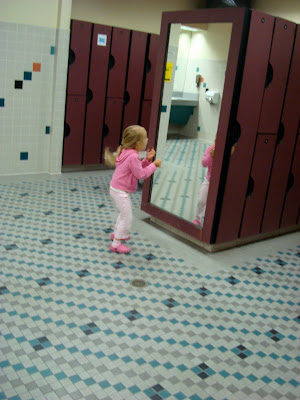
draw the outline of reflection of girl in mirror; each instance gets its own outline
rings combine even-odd
[[[196,212],[196,218],[192,222],[196,225],[203,227],[203,222],[208,194],[209,182],[210,182],[212,165],[215,151],[215,144],[216,138],[214,144],[207,148],[202,159],[202,163],[203,167],[207,167],[208,169],[206,176],[200,188],[199,195]],[[234,152],[236,146],[232,146],[231,151],[231,156]]]
[[[211,172],[215,150],[215,143],[207,148],[202,159],[202,163],[203,167],[208,168],[208,170],[203,182],[200,188],[199,195],[196,212],[196,217],[193,221],[194,224],[203,227],[203,219],[205,211],[208,193],[209,184],[211,175]]]
[[[145,179],[151,175],[157,168],[161,166],[161,161],[157,159],[152,163],[152,159],[156,154],[154,149],[147,150],[146,158],[141,161],[138,152],[145,150],[148,142],[147,133],[146,129],[137,125],[133,125],[126,128],[123,133],[121,145],[117,149],[116,153],[111,153],[107,147],[105,150],[105,164],[116,167],[110,183],[110,194],[119,212],[114,231],[111,235],[112,243],[110,247],[110,251],[124,254],[130,252],[130,248],[124,245],[121,241],[129,239],[129,233],[132,222],[132,210],[131,206],[130,193],[135,192],[137,188],[138,179]]]

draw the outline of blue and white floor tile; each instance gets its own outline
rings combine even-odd
[[[0,399],[121,400],[188,400],[299,399],[300,356],[299,351],[299,268],[300,260],[299,233],[214,254],[204,252],[147,223],[146,215],[139,210],[141,192],[132,195],[136,218],[130,241],[131,255],[109,253],[110,233],[117,215],[108,193],[111,171],[41,177],[0,178],[0,283],[1,352]],[[143,279],[148,286],[139,289],[130,284],[133,279]]]

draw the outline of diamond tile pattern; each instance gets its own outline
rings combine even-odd
[[[260,254],[237,265],[215,272],[205,269],[199,251],[199,265],[172,254],[172,237],[169,248],[162,247],[154,235],[133,231],[129,243],[132,250],[131,254],[121,255],[109,252],[110,237],[117,213],[109,195],[110,173],[81,176],[71,175],[37,180],[27,177],[23,182],[0,183],[0,300],[0,350],[0,399],[16,399],[159,400],[192,400],[299,399],[300,356],[299,351],[299,281],[300,247],[277,250],[272,254]],[[133,207],[137,212],[141,199],[141,191],[132,196]],[[143,288],[133,287],[130,283],[133,279],[142,279],[148,284]]]

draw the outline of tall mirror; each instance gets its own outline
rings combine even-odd
[[[162,18],[159,52],[157,62],[149,134],[149,146],[155,146],[157,155],[162,161],[162,165],[144,185],[141,209],[151,215],[153,221],[194,241],[209,245],[215,242],[232,145],[239,133],[237,117],[237,113],[250,18],[250,10],[243,8],[221,8],[217,9],[204,9],[163,13]],[[202,163],[203,157],[209,153],[211,157],[210,162],[211,171],[207,162]],[[199,192],[201,192],[201,212],[199,215]]]
[[[156,157],[162,160],[162,167],[157,170],[153,177],[150,203],[157,207],[182,219],[191,222],[199,228],[203,228],[209,184],[214,178],[211,174],[211,169],[214,157],[215,138],[217,133],[232,30],[232,23],[196,23],[192,24],[172,23],[170,27],[163,87],[161,110],[157,141]]]

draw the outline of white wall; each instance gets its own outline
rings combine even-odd
[[[300,23],[300,0],[252,0],[252,8],[280,18],[286,19],[293,22]]]
[[[161,14],[164,11],[190,10],[205,7],[205,0],[73,0],[72,9],[72,19],[82,20],[97,23],[151,33],[160,34]]]
[[[0,174],[61,173],[65,99],[69,40],[70,33],[69,27],[71,8],[71,0],[0,0],[0,51],[1,55],[0,72],[0,97],[2,106],[0,108]]]

